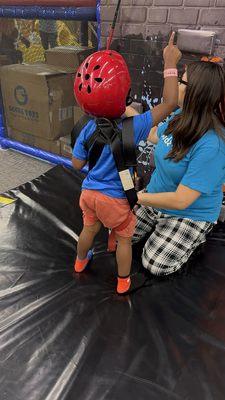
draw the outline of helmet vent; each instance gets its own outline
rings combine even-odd
[[[102,78],[95,78],[95,81],[100,83],[101,81],[102,83]]]
[[[79,71],[77,74],[77,77],[81,77],[81,73]]]
[[[90,75],[88,74],[85,75],[85,80],[88,80],[90,77]]]
[[[90,95],[91,91],[91,88],[88,84],[87,91]]]
[[[85,64],[86,70],[89,66],[89,63],[87,63]]]
[[[82,89],[82,82],[79,86],[79,91],[83,90]]]
[[[96,65],[94,68],[94,70],[97,70],[101,68],[100,65]]]

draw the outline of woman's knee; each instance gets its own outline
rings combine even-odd
[[[162,262],[160,255],[159,256],[154,258],[146,257],[146,253],[145,255],[143,251],[142,258],[142,263],[143,267],[149,271],[152,275],[157,276],[163,276],[170,275],[176,272],[181,268],[183,264],[179,262],[177,262],[172,265],[166,262]]]
[[[152,275],[158,276],[165,275],[164,269],[163,266],[159,265],[156,267],[155,263],[147,259],[146,258],[144,254],[142,254],[142,263],[143,267],[149,271]]]

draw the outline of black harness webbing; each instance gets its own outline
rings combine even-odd
[[[137,195],[129,169],[131,167],[135,168],[137,164],[136,148],[134,140],[133,118],[129,118],[122,121],[122,126],[122,130],[119,129],[118,124],[120,121],[113,121],[104,118],[95,120],[97,126],[96,130],[85,144],[86,149],[89,151],[89,170],[93,169],[101,155],[105,145],[110,145],[116,166],[127,198],[132,210],[137,202]]]
[[[86,124],[93,118],[87,115],[85,115],[81,117],[75,125],[71,133],[71,146],[73,150],[76,141],[80,133]]]

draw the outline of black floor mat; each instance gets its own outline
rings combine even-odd
[[[151,285],[130,296],[121,298],[115,295],[115,256],[106,253],[106,236],[103,231],[97,238],[94,258],[89,270],[78,276],[74,276],[73,271],[77,236],[82,226],[82,220],[78,204],[81,176],[61,167],[56,167],[39,178],[8,193],[17,201],[0,209],[0,400],[177,400],[224,400],[225,392],[225,225],[219,224],[209,239],[203,254],[196,259],[189,274],[183,274],[164,281],[152,280]],[[137,259],[135,267],[141,268]]]

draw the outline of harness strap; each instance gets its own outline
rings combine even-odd
[[[96,120],[97,129],[96,130],[86,143],[86,148],[89,152],[89,170],[93,169],[99,159],[106,144],[110,145],[114,159],[121,181],[122,185],[131,208],[132,210],[137,202],[137,196],[132,178],[128,167],[135,167],[137,164],[136,154],[134,141],[133,124],[133,118],[123,121],[123,125],[122,136],[121,131],[118,127],[116,121],[110,121],[104,118]]]
[[[100,119],[97,119],[96,122],[97,127],[95,131],[90,137],[85,144],[85,147],[88,152],[90,149],[89,158],[89,171],[94,168],[102,153],[103,149],[106,144],[110,145],[110,144],[114,137],[116,129],[116,127],[114,123],[104,118]]]
[[[116,136],[111,144],[111,147],[115,163],[120,176],[121,182],[127,198],[131,208],[132,210],[137,203],[138,198],[130,172],[126,165],[124,161],[124,155],[122,151],[121,141],[120,140],[118,136]]]
[[[122,140],[123,152],[125,155],[125,162],[127,167],[136,167],[137,165],[137,160],[136,147],[134,141],[134,135],[133,118],[131,117],[132,118],[127,118],[123,120],[122,125]]]
[[[92,170],[101,156],[103,150],[105,145],[105,142],[98,132],[96,132],[97,136],[95,140],[89,155],[89,171]]]
[[[77,138],[84,127],[89,121],[93,119],[93,118],[87,115],[85,115],[81,117],[75,125],[71,133],[71,145],[72,149],[73,149]]]

